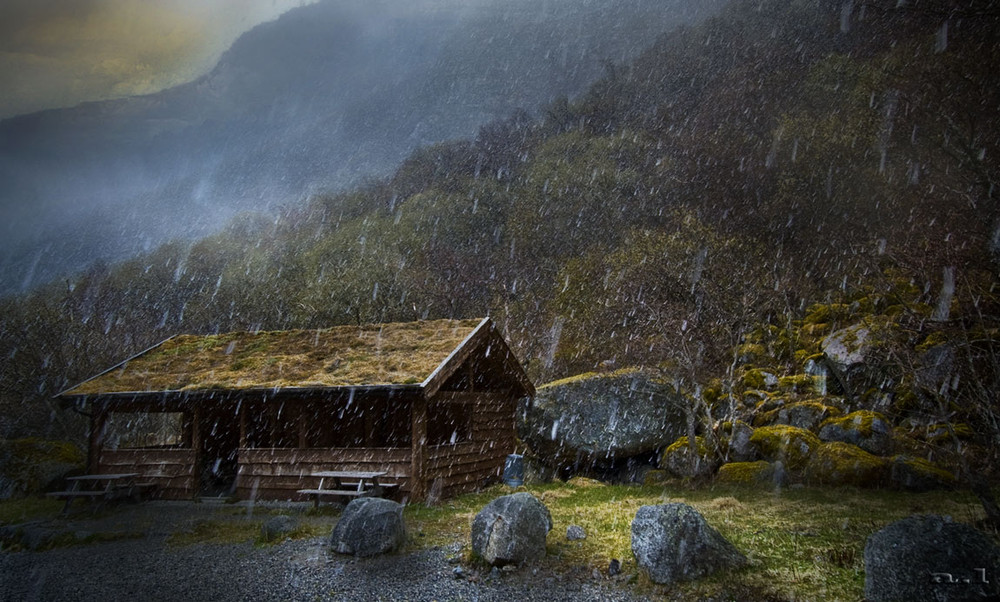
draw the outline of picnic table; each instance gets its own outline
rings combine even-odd
[[[386,471],[323,471],[313,473],[309,476],[320,478],[318,488],[298,490],[298,493],[309,495],[314,503],[314,507],[318,507],[321,497],[381,497],[387,489],[397,487],[397,484],[379,483],[378,478],[387,475]]]
[[[48,497],[63,498],[67,499],[61,514],[66,515],[74,499],[83,498],[96,502],[95,511],[105,502],[123,498],[137,498],[143,491],[153,487],[148,483],[137,483],[135,478],[140,477],[139,473],[114,473],[112,474],[93,474],[66,478],[72,484],[68,490],[48,493]]]

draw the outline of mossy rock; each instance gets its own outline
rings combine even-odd
[[[892,457],[890,468],[890,483],[895,487],[911,491],[926,491],[938,489],[953,489],[957,484],[957,479],[952,473],[934,463],[924,459],[901,455]]]
[[[820,425],[819,436],[822,441],[829,442],[842,442],[852,444],[872,454],[884,456],[890,454],[894,447],[894,443],[891,426],[887,418],[880,413],[867,410],[859,410],[841,417],[834,417],[826,420]]]
[[[659,466],[676,476],[688,478],[700,478],[712,475],[718,466],[718,461],[715,456],[714,451],[708,447],[703,437],[697,435],[695,439],[698,455],[694,469],[692,470],[690,457],[691,453],[687,436],[682,436],[666,448],[661,456]]]
[[[768,347],[758,343],[745,343],[738,346],[736,350],[736,354],[740,361],[745,364],[750,363],[756,363],[769,358]]]
[[[755,486],[783,486],[787,484],[787,475],[781,462],[774,463],[761,460],[752,462],[732,462],[724,464],[719,468],[716,477],[716,482],[722,484],[750,485]]]
[[[752,461],[757,459],[757,451],[751,440],[754,430],[751,426],[742,421],[737,421],[729,424],[723,429],[724,433],[722,441],[725,447],[727,454],[727,458],[739,462]]]
[[[964,423],[948,424],[946,423],[927,425],[923,438],[929,443],[940,444],[952,443],[956,437],[961,441],[968,441],[974,438],[975,433],[969,425]]]
[[[662,484],[666,482],[670,479],[670,475],[666,470],[658,469],[653,470],[648,470],[643,476],[643,484],[646,486],[653,486]]]
[[[765,392],[758,392],[763,394],[761,395],[753,395],[760,400],[754,406],[756,414],[764,413],[783,407],[788,403],[786,398],[769,394]],[[748,392],[744,394],[744,398],[749,400],[747,393],[759,393],[756,391],[754,392]]]
[[[803,401],[792,403],[780,408],[756,416],[753,421],[753,426],[780,425],[788,425],[809,430],[814,430],[825,420],[832,417],[840,416],[843,412],[838,408],[815,401]]]
[[[806,314],[803,320],[804,325],[825,324],[834,321],[841,321],[850,317],[852,313],[851,305],[838,303],[832,303],[830,304],[813,304],[806,309]]]
[[[884,458],[871,454],[856,446],[843,442],[835,441],[821,444],[813,453],[806,464],[804,474],[809,483],[834,486],[844,485],[871,488],[877,487],[888,481],[889,461]]]
[[[779,378],[778,386],[781,390],[799,393],[815,393],[821,390],[823,383],[822,377],[808,374],[796,374]]]
[[[742,376],[742,382],[745,388],[753,390],[760,390],[765,389],[767,380],[764,371],[760,369],[749,369],[744,372]]]
[[[74,472],[81,471],[86,459],[84,454],[74,444],[63,441],[49,441],[37,438],[25,438],[21,439],[0,441],[0,488],[7,491],[0,491],[7,496],[36,494],[62,487],[62,479]]]
[[[775,425],[756,428],[750,440],[763,458],[771,461],[780,460],[790,469],[795,470],[803,468],[808,461],[811,454],[821,443],[816,435],[807,430],[787,425]]]

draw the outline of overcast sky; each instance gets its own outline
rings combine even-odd
[[[273,19],[292,7],[311,3],[316,0],[0,0],[0,118],[47,108],[71,106],[80,102],[154,92],[192,79],[208,71],[226,48],[243,32],[264,21]]]

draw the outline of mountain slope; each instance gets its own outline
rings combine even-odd
[[[559,96],[576,94],[601,73],[604,61],[622,61],[636,54],[666,30],[710,13],[722,0],[705,3],[589,0],[430,2],[328,0],[292,11],[241,36],[212,72],[194,82],[145,97],[94,103],[10,119],[0,125],[0,222],[7,224],[0,273],[0,291],[20,290],[80,268],[97,259],[115,260],[175,237],[198,237],[213,231],[232,216],[245,211],[270,211],[319,191],[342,187],[387,172],[417,146],[473,134],[479,126],[519,108],[533,109]]]

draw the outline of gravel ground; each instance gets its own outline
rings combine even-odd
[[[133,601],[242,600],[432,601],[557,601],[586,600],[629,601],[645,599],[633,595],[626,585],[600,580],[582,570],[566,574],[528,567],[479,575],[474,568],[463,566],[465,578],[454,577],[456,548],[435,548],[408,554],[356,559],[331,553],[325,537],[286,541],[276,545],[218,544],[166,545],[170,533],[186,530],[201,520],[219,520],[220,509],[202,505],[158,502],[124,509],[105,519],[62,521],[60,527],[77,533],[124,532],[142,535],[136,538],[35,552],[0,552],[0,600],[14,602],[37,600]],[[229,520],[243,520],[230,510]]]

